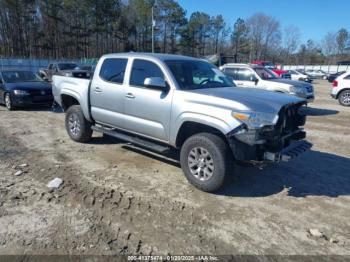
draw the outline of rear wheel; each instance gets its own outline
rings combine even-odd
[[[181,148],[180,157],[181,166],[188,181],[193,185],[199,189],[208,192],[215,192],[223,185],[231,170],[230,168],[233,164],[233,158],[228,146],[224,139],[217,135],[209,133],[199,133],[188,138]]]
[[[91,138],[93,131],[91,128],[91,122],[88,121],[85,117],[80,106],[78,105],[73,105],[67,110],[66,114],[65,123],[67,132],[72,140],[83,143],[88,142]]]
[[[12,102],[11,95],[8,93],[6,93],[4,98],[5,102],[5,107],[6,105],[7,110],[12,111],[10,110],[14,110],[14,107]]]
[[[350,88],[349,90],[345,90],[340,93],[338,99],[339,103],[344,106],[350,106]]]

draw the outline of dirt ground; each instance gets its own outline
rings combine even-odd
[[[9,112],[0,106],[0,254],[140,254],[167,255],[194,254],[309,255],[350,255],[350,108],[345,108],[329,97],[331,85],[323,80],[315,81],[316,101],[310,105],[307,126],[308,140],[314,144],[312,150],[290,162],[269,166],[264,169],[237,167],[231,181],[218,194],[210,194],[199,191],[188,184],[175,159],[162,157],[110,138],[104,138],[99,134],[95,134],[91,144],[77,144],[68,138],[64,126],[64,114],[34,109]],[[46,184],[55,177],[63,179],[63,184],[58,190],[49,190]],[[308,229],[317,229],[324,234],[320,237],[310,236]],[[13,175],[19,170],[25,171],[21,176]],[[26,163],[28,167],[19,167]]]

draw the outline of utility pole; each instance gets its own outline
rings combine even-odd
[[[157,3],[156,0],[155,0],[152,5],[151,11],[152,15],[152,53],[154,53],[154,29],[155,25],[154,14],[154,8],[155,8]]]
[[[154,5],[152,5],[152,53],[154,53]]]

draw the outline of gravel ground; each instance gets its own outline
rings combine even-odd
[[[64,114],[32,109],[9,112],[0,106],[0,254],[143,254],[164,255],[169,254],[304,255],[350,255],[350,133],[349,129],[350,109],[341,106],[329,96],[330,84],[320,80],[315,82],[316,100],[309,106],[307,127],[308,139],[314,144],[313,149],[291,162],[268,166],[264,169],[238,167],[230,182],[217,195],[200,192],[188,184],[175,159],[162,157],[126,144],[120,141],[95,134],[91,144],[79,144],[69,140],[64,127]],[[60,189],[50,190],[45,186],[56,176],[64,180]],[[308,229],[318,229],[322,236],[311,236]],[[19,170],[24,172],[19,176],[13,175]]]

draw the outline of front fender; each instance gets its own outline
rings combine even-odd
[[[223,134],[225,135],[227,134],[235,128],[242,124],[241,123],[232,117],[230,116],[228,121],[204,114],[188,112],[185,112],[178,116],[174,122],[173,126],[170,131],[170,144],[174,146],[176,145],[177,134],[178,134],[181,127],[184,123],[188,122],[192,122],[205,125],[214,128],[218,130]]]

